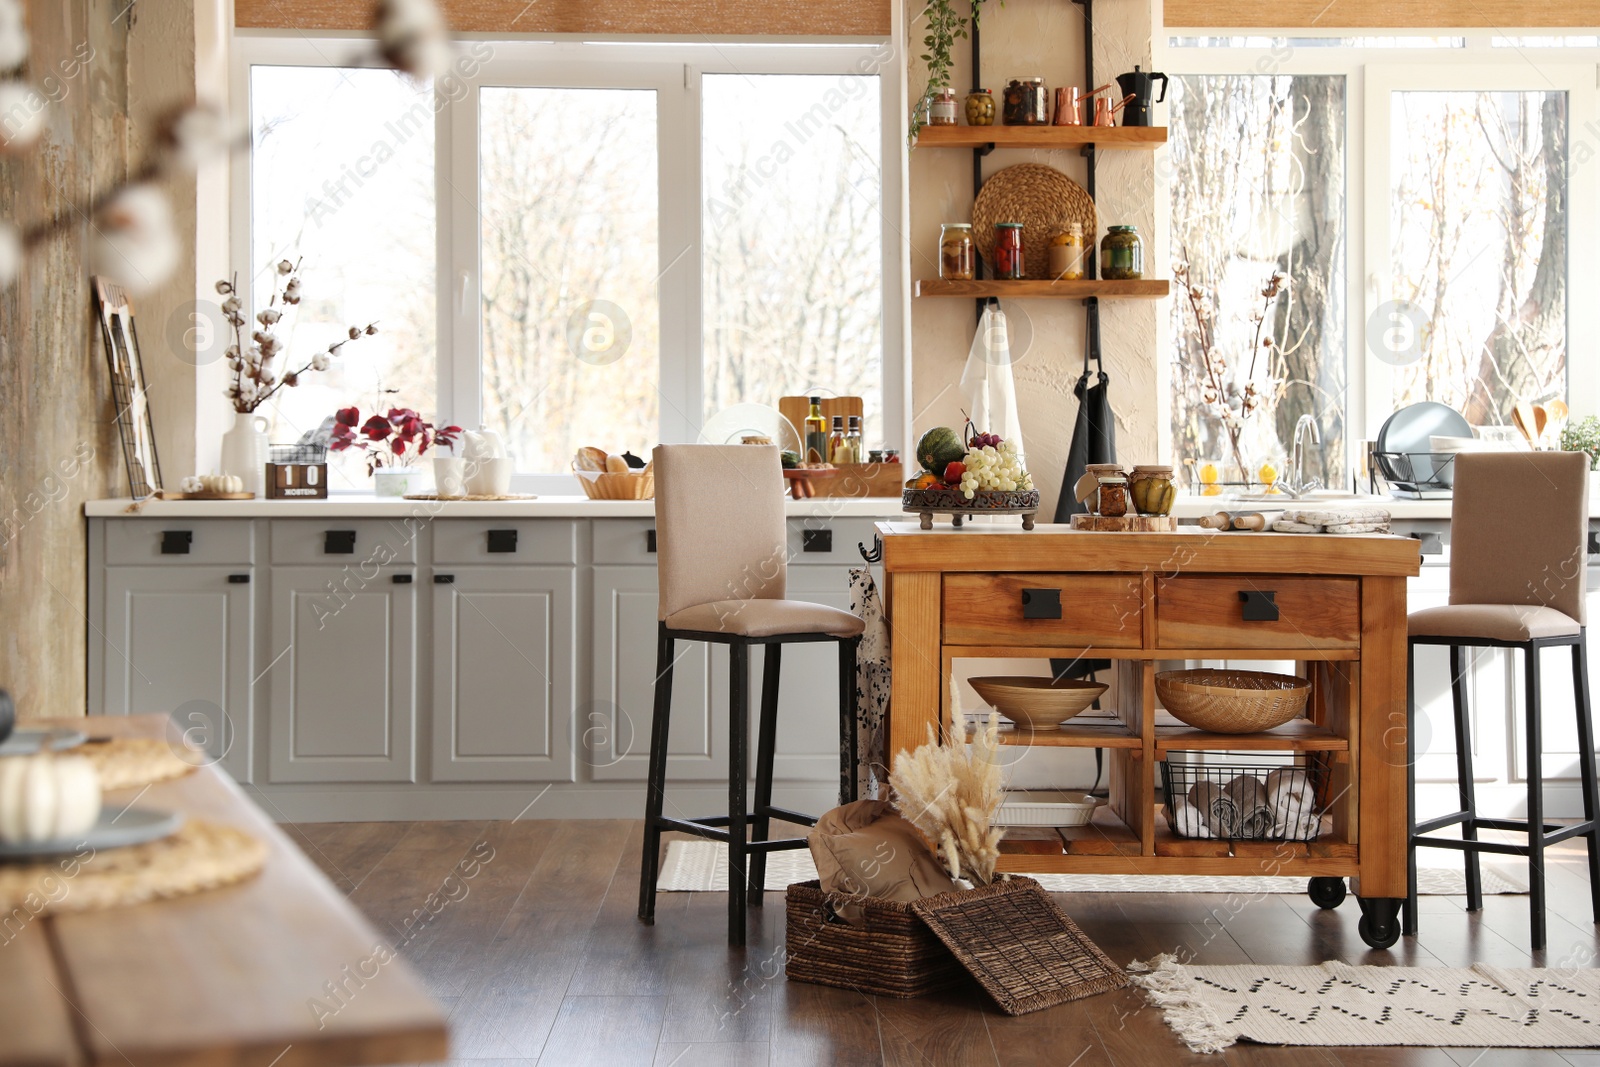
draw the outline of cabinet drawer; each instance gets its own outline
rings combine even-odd
[[[436,520],[433,525],[434,546],[433,557],[438,564],[550,563],[571,564],[576,562],[576,523],[562,520]]]
[[[864,565],[858,546],[863,543],[871,550],[878,520],[867,518],[836,518],[820,515],[788,518],[786,540],[789,565],[826,564]]]
[[[1179,577],[1158,579],[1156,601],[1158,646],[1173,649],[1255,649],[1358,648],[1360,630],[1359,579],[1350,578],[1301,578],[1249,575],[1233,577]],[[1248,594],[1269,594],[1272,604],[1266,605],[1266,596],[1255,595],[1255,613],[1277,617],[1246,619]]]
[[[657,558],[653,538],[655,523],[653,519],[597,519],[592,522],[593,560],[595,564],[644,564],[655,566]]]
[[[271,562],[276,565],[313,564],[359,564],[378,565],[414,563],[417,557],[417,543],[431,523],[427,518],[407,518],[391,520],[364,519],[280,520],[271,522]]]
[[[248,520],[204,519],[200,520],[117,519],[105,521],[105,551],[107,565],[211,564],[216,565],[247,565],[253,562],[252,523]]]
[[[942,615],[944,643],[959,645],[1001,645],[1132,648],[1140,646],[1142,612],[1139,577],[1096,574],[951,574],[944,578]],[[1059,617],[1027,617],[1024,601],[1025,590],[1036,614],[1052,615],[1049,593],[1059,598]]]

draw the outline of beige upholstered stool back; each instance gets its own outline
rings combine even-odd
[[[786,590],[786,531],[783,500],[784,484],[777,447],[746,445],[664,445],[654,448],[660,619],[696,605],[728,600],[784,599]]]
[[[1587,455],[1573,452],[1463,453],[1456,457],[1450,541],[1450,604],[1544,605],[1584,625],[1587,506]]]

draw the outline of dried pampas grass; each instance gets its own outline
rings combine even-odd
[[[959,706],[956,682],[952,679],[951,718],[942,741],[930,725],[928,742],[909,753],[903,750],[896,757],[889,779],[896,807],[932,844],[952,877],[967,879],[975,885],[988,885],[994,880],[1003,828],[992,825],[1003,799],[1001,768],[998,759],[998,718],[992,710],[985,725],[974,730],[969,741]]]

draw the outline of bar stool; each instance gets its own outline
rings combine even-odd
[[[813,826],[817,818],[772,805],[772,782],[782,644],[831,641],[838,643],[841,759],[840,804],[855,799],[856,657],[864,622],[849,612],[819,604],[785,599],[787,544],[779,450],[770,446],[663,445],[654,450],[659,591],[658,661],[649,759],[639,918],[653,924],[662,831],[676,831],[729,844],[729,944],[745,944],[745,908],[762,904],[767,853],[807,847],[804,838],[768,840],[772,818]],[[717,642],[729,646],[729,814],[691,819],[663,815],[673,668],[677,641]],[[747,807],[749,651],[752,644],[764,647],[754,806]]]
[[[1417,920],[1417,847],[1453,848],[1464,853],[1469,912],[1482,908],[1480,853],[1526,856],[1529,862],[1531,948],[1542,949],[1546,939],[1544,848],[1569,838],[1586,836],[1593,915],[1600,924],[1600,824],[1596,820],[1596,767],[1585,649],[1585,603],[1587,457],[1579,453],[1463,453],[1456,458],[1451,526],[1449,604],[1412,613],[1408,619],[1408,804],[1409,821],[1408,890],[1402,924],[1404,934],[1415,935]],[[1463,647],[1520,649],[1524,653],[1528,795],[1526,819],[1485,819],[1476,813]],[[1417,645],[1449,646],[1457,759],[1459,811],[1417,822],[1414,732],[1416,714],[1415,665]],[[1540,651],[1559,646],[1571,647],[1584,819],[1567,827],[1547,824],[1544,818],[1541,726]],[[1477,840],[1482,828],[1526,833],[1527,845]],[[1461,826],[1461,839],[1425,836],[1452,824]]]

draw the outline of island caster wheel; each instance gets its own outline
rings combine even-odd
[[[1337,908],[1347,896],[1345,879],[1337,877],[1311,877],[1308,884],[1308,896],[1320,909],[1329,910]]]
[[[1386,949],[1394,945],[1402,935],[1398,912],[1403,901],[1397,898],[1357,899],[1363,913],[1358,925],[1358,931],[1364,942],[1374,949]]]

